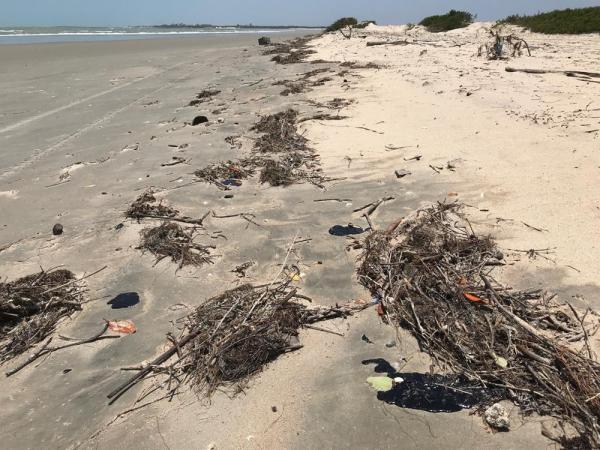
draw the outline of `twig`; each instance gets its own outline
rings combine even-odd
[[[15,368],[5,373],[7,378],[15,374],[41,357],[57,351],[72,347],[95,342],[96,341],[106,339],[117,339],[121,336],[103,336],[108,329],[108,322],[104,327],[101,332],[89,338],[79,340],[62,346],[54,347],[48,347],[53,338],[50,338],[36,353],[32,355],[25,361]]]

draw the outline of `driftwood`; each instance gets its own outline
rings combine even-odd
[[[507,72],[519,72],[531,74],[550,74],[548,73],[557,74],[565,74],[566,76],[573,77],[582,76],[594,78],[600,78],[600,73],[596,72],[583,71],[575,70],[550,70],[536,69],[518,68],[506,67],[505,70]]]
[[[523,39],[513,34],[507,35],[502,35],[499,30],[496,32],[490,29],[490,33],[493,38],[493,42],[486,43],[480,46],[478,50],[478,56],[482,56],[484,52],[488,59],[493,60],[503,59],[504,60],[508,59],[508,55],[507,48],[511,48],[510,57],[522,56],[524,47],[527,51],[528,56],[531,56],[530,48],[527,42]]]
[[[57,351],[102,340],[111,339],[117,339],[121,336],[104,336],[109,327],[108,322],[107,322],[101,331],[89,338],[81,339],[71,343],[55,347],[50,347],[49,345],[53,338],[51,337],[33,354],[23,362],[16,367],[6,372],[6,376],[9,377],[13,375],[42,357]]]
[[[413,42],[409,42],[405,40],[397,40],[395,41],[371,41],[366,43],[367,48],[368,47],[376,46],[391,45],[403,45],[401,46],[407,45],[414,44]]]

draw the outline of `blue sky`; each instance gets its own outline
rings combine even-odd
[[[600,0],[385,0],[172,0],[0,0],[0,25],[21,25],[25,26],[46,25],[82,25],[87,26],[118,25],[140,25],[178,22],[224,24],[250,23],[267,25],[280,24],[316,25],[327,24],[342,16],[355,16],[361,19],[372,19],[383,24],[417,22],[424,16],[445,12],[450,9],[464,9],[477,14],[480,20],[491,20],[504,17],[513,13],[532,13],[560,8],[590,6],[600,6]]]

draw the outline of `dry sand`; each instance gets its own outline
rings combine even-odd
[[[219,393],[209,405],[189,393],[171,403],[154,404],[105,427],[118,413],[129,408],[140,391],[132,391],[110,408],[104,396],[125,378],[119,369],[148,360],[160,351],[174,320],[205,299],[241,282],[230,270],[245,261],[256,261],[247,281],[263,282],[276,273],[294,234],[310,239],[292,255],[304,274],[299,287],[321,305],[368,297],[354,278],[355,254],[346,251],[346,240],[326,232],[334,224],[366,225],[351,210],[384,196],[395,196],[374,215],[375,225],[382,226],[427,202],[457,198],[468,204],[471,221],[480,231],[492,233],[504,249],[553,248],[550,261],[507,251],[513,264],[505,269],[503,280],[516,286],[543,287],[559,293],[562,299],[600,309],[597,280],[600,270],[595,262],[600,199],[594,182],[600,171],[599,141],[600,85],[558,75],[505,74],[506,62],[489,62],[474,55],[485,38],[479,23],[465,30],[436,35],[400,27],[371,27],[348,40],[337,34],[316,39],[314,60],[379,62],[385,69],[353,69],[339,78],[339,64],[275,66],[254,46],[254,38],[234,38],[220,42],[193,39],[0,47],[2,107],[0,115],[0,245],[15,243],[0,253],[0,271],[8,279],[61,264],[81,275],[108,264],[107,270],[88,280],[89,297],[96,299],[59,331],[70,336],[88,336],[99,328],[102,318],[132,318],[140,329],[134,336],[67,350],[2,381],[2,443],[8,448],[393,448],[547,448],[551,442],[540,436],[541,418],[530,418],[523,424],[513,408],[514,431],[493,435],[470,413],[437,414],[401,409],[380,403],[364,381],[373,371],[360,363],[365,359],[409,360],[404,371],[428,371],[429,361],[406,335],[395,349],[384,345],[395,339],[394,330],[380,324],[373,310],[346,321],[327,325],[344,332],[345,338],[313,331],[302,332],[303,350],[278,359],[251,383],[246,393],[233,399]],[[309,184],[273,189],[249,181],[228,200],[215,186],[193,183],[192,171],[210,162],[237,158],[240,152],[224,142],[226,136],[246,133],[258,116],[293,106],[306,115],[315,111],[307,100],[323,102],[338,97],[355,101],[341,112],[348,120],[303,123],[303,130],[320,156],[326,175],[345,178],[320,190]],[[205,241],[216,244],[219,257],[213,267],[178,271],[168,260],[158,264],[135,248],[142,225],[123,219],[127,207],[147,186],[161,189],[160,196],[189,216],[200,217],[211,208],[222,215],[246,212],[254,214],[260,228],[239,219],[209,219]],[[597,36],[555,37],[526,34],[534,55],[508,61],[513,67],[598,70],[600,46]],[[333,80],[307,94],[283,97],[274,81],[292,78],[317,67],[331,67]],[[141,303],[132,309],[111,311],[105,302],[123,291],[140,294]],[[223,92],[198,108],[185,107],[197,92],[210,87]],[[364,41],[407,38],[421,44],[367,48]],[[208,127],[183,126],[199,113],[210,116]],[[161,168],[175,156],[185,157],[189,164]],[[51,237],[54,222],[65,225],[64,236]],[[395,169],[409,170],[412,174],[399,180],[393,174]],[[342,202],[313,202],[325,198],[350,199]],[[216,230],[228,238],[210,239]],[[365,333],[375,344],[367,344],[360,338]],[[421,161],[404,160],[422,154]]]

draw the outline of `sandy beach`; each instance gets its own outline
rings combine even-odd
[[[150,383],[134,388],[111,406],[105,396],[129,375],[120,369],[150,361],[168,345],[165,335],[176,330],[177,320],[207,299],[243,283],[269,283],[287,260],[298,268],[296,286],[317,305],[331,306],[372,297],[356,280],[356,257],[350,238],[330,234],[333,225],[368,227],[358,207],[387,198],[372,216],[373,226],[379,229],[431,202],[458,200],[466,204],[470,223],[480,233],[494,236],[508,261],[500,270],[502,281],[516,288],[542,288],[580,308],[600,309],[598,253],[600,196],[595,184],[600,171],[600,85],[597,80],[557,73],[539,74],[508,72],[504,68],[600,71],[600,42],[597,35],[549,36],[515,30],[529,42],[532,55],[495,62],[476,55],[490,24],[476,23],[465,29],[433,34],[417,28],[370,26],[347,39],[338,33],[317,37],[308,44],[315,53],[299,64],[279,65],[263,54],[254,35],[193,37],[137,41],[0,46],[0,274],[8,280],[62,265],[81,277],[107,267],[85,281],[89,303],[57,329],[61,335],[81,337],[95,333],[105,320],[133,319],[138,333],[57,352],[2,381],[0,438],[6,448],[188,448],[192,449],[343,448],[554,448],[541,432],[548,419],[534,415],[524,418],[510,405],[511,432],[494,433],[472,412],[436,413],[400,408],[381,402],[365,382],[374,368],[361,362],[380,358],[402,365],[405,372],[429,373],[431,361],[409,334],[384,325],[373,309],[323,325],[344,336],[306,329],[299,334],[303,348],[271,363],[235,398],[219,391],[210,402],[187,390],[171,402],[161,401],[119,417]],[[274,187],[252,178],[228,190],[198,180],[193,172],[209,164],[247,156],[257,136],[250,129],[262,116],[290,109],[299,111],[299,131],[308,141],[328,182],[321,188],[310,183]],[[166,259],[160,262],[138,248],[141,230],[159,221],[126,219],[125,210],[150,187],[158,198],[192,219],[207,216],[198,240],[214,246],[214,263],[200,268],[182,267]],[[282,80],[297,80],[317,68],[323,80],[296,94],[282,95]],[[112,309],[106,302],[127,291],[138,293],[141,302],[130,309]],[[188,106],[199,91],[220,91],[204,103]],[[314,118],[324,113],[346,116],[342,121]],[[407,44],[369,46],[365,43],[400,40]],[[190,126],[199,114],[208,117],[208,124]],[[243,278],[232,270],[252,261]],[[51,235],[55,222],[65,227],[62,236]],[[337,98],[343,106],[330,109],[323,106]],[[298,37],[298,33],[272,38],[277,41]],[[224,139],[238,136],[239,147]]]

